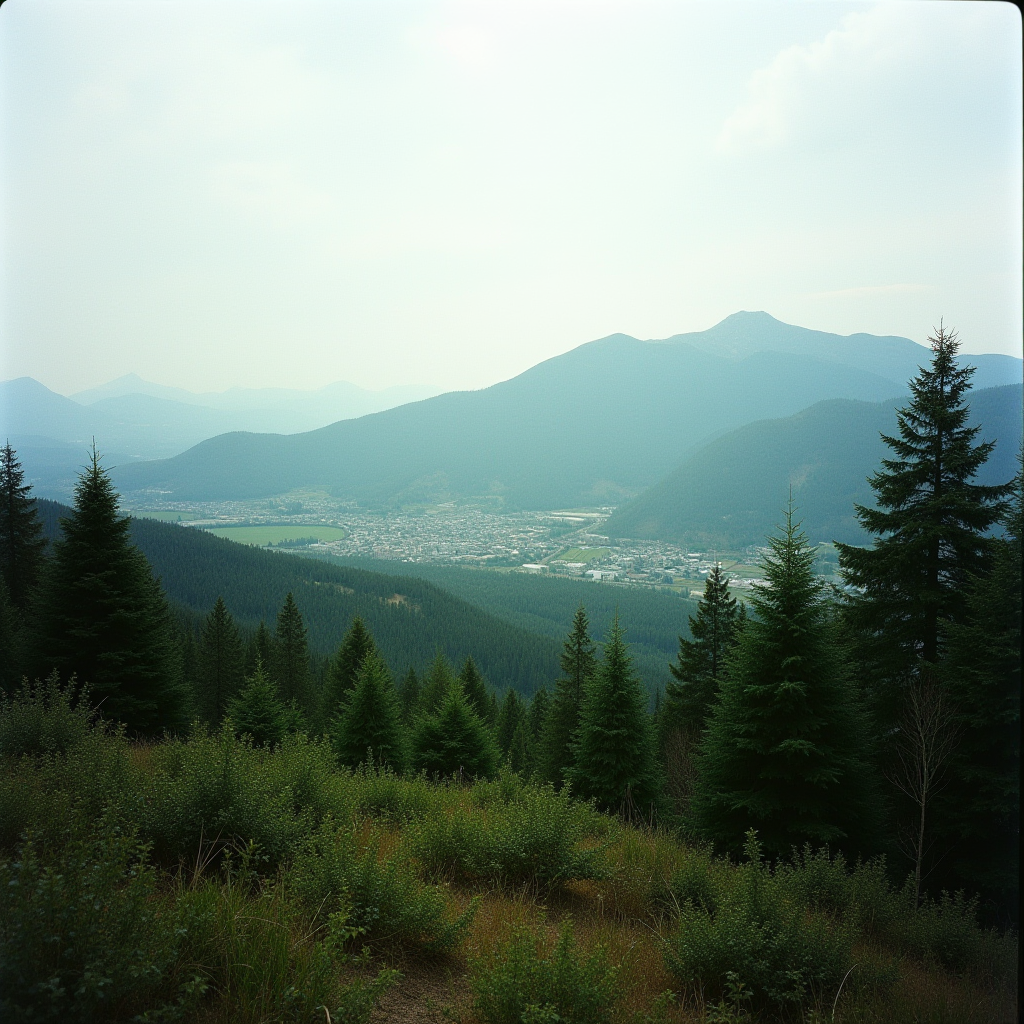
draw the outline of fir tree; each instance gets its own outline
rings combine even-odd
[[[586,688],[577,738],[574,763],[566,775],[574,794],[584,799],[594,799],[601,809],[646,819],[653,811],[658,799],[654,739],[647,709],[647,696],[632,671],[629,651],[616,615],[604,646],[602,663]]]
[[[197,700],[199,713],[210,725],[217,725],[226,712],[228,704],[244,684],[244,656],[242,642],[235,623],[222,598],[218,597],[215,605],[203,625],[197,658],[198,678]]]
[[[536,742],[542,734],[550,709],[550,698],[546,687],[541,686],[532,696],[527,711],[527,719],[531,741]]]
[[[667,684],[661,719],[663,731],[675,727],[682,727],[696,734],[700,733],[715,699],[724,671],[726,657],[732,646],[737,629],[745,614],[729,591],[729,582],[717,562],[707,578],[703,597],[699,603],[696,617],[689,616],[691,641],[679,636],[679,650],[676,662],[668,665],[675,681]]]
[[[372,636],[360,616],[356,616],[342,641],[329,666],[325,687],[323,704],[325,717],[329,719],[339,713],[340,709],[355,686],[362,666],[368,656],[378,652]]]
[[[563,784],[566,772],[572,764],[573,756],[572,747],[579,724],[583,695],[594,674],[597,663],[594,644],[589,635],[589,624],[585,609],[581,603],[575,614],[572,628],[564,643],[560,658],[561,676],[557,681],[547,720],[539,741],[539,767],[543,779],[559,788]]]
[[[1003,499],[1010,486],[984,486],[971,482],[994,448],[994,442],[975,443],[980,427],[967,427],[969,409],[965,401],[974,369],[957,365],[957,335],[940,327],[931,340],[932,363],[910,382],[911,402],[897,413],[898,436],[882,436],[894,453],[870,479],[877,508],[855,506],[859,522],[875,540],[871,549],[837,543],[842,574],[857,595],[848,602],[848,617],[859,643],[858,657],[869,679],[889,692],[876,694],[876,707],[886,721],[893,721],[899,705],[894,683],[940,660],[944,627],[965,621],[968,575],[982,573],[991,541],[984,535],[1004,511]]]
[[[516,732],[526,718],[526,710],[520,697],[514,689],[510,688],[506,691],[499,711],[496,728],[496,737],[498,745],[503,755],[508,755]]]
[[[309,703],[309,657],[306,631],[301,614],[294,600],[293,593],[289,591],[278,615],[273,648],[275,676],[282,700],[303,710]]]
[[[861,849],[871,816],[869,776],[865,761],[865,737],[859,706],[837,653],[836,632],[822,596],[822,584],[813,572],[814,552],[793,520],[792,505],[778,536],[770,537],[770,551],[763,563],[766,584],[751,599],[756,614],[742,630],[705,733],[698,768],[694,813],[700,832],[726,850],[742,850],[746,830],[754,827],[769,854],[781,857],[809,843],[815,848],[831,843],[847,849]]]
[[[425,679],[420,696],[420,710],[428,714],[434,714],[440,709],[450,691],[457,681],[450,664],[442,651],[438,651]]]
[[[21,678],[21,663],[19,647],[19,631],[17,625],[16,610],[9,601],[5,584],[2,575],[0,575],[0,691],[12,692],[16,689]]]
[[[488,778],[493,776],[498,757],[491,733],[469,704],[457,680],[449,689],[437,713],[423,715],[418,722],[414,737],[413,766],[418,771],[423,771],[433,777],[448,777],[459,774],[472,778]]]
[[[476,666],[471,656],[468,656],[459,675],[468,701],[476,712],[485,723],[492,727],[496,723],[490,719],[491,707],[489,696],[489,690],[482,676]]]
[[[506,753],[506,762],[512,771],[526,778],[532,774],[535,763],[535,743],[525,720],[521,720],[517,726]]]
[[[9,441],[0,451],[0,575],[3,579],[10,604],[16,608],[23,610],[27,608],[31,593],[36,584],[46,544],[34,500],[30,496],[31,486],[24,484],[24,472]]]
[[[1004,521],[1005,535],[993,542],[991,569],[985,575],[972,577],[966,591],[964,622],[947,625],[945,633],[948,655],[940,676],[953,700],[957,739],[948,772],[949,780],[934,806],[933,821],[941,839],[953,849],[939,871],[947,888],[977,891],[1000,907],[1003,920],[1018,918],[1017,898],[1019,889],[1020,729],[1022,580],[1022,534],[1024,530],[1024,473],[1017,476],[1012,504]]]
[[[165,597],[144,556],[129,540],[130,519],[119,515],[117,496],[94,448],[90,465],[78,479],[72,513],[61,521],[62,533],[45,568],[41,587],[35,662],[40,678],[55,670],[65,679],[75,675],[81,684],[87,684],[104,717],[124,722],[130,731],[153,733],[185,724],[185,694],[178,675],[171,622]]]
[[[412,720],[420,704],[421,690],[419,679],[414,669],[411,665],[399,690],[399,697],[404,723],[409,724]]]
[[[274,650],[273,637],[266,625],[265,621],[261,620],[255,631],[251,636],[246,651],[246,673],[248,677],[254,674],[257,664],[261,664],[265,669],[274,663]]]
[[[377,651],[372,651],[362,662],[356,684],[332,730],[332,741],[340,762],[353,767],[372,761],[374,765],[385,765],[400,773],[406,766],[405,736],[401,720],[401,712],[389,670]]]
[[[237,734],[250,736],[257,745],[277,745],[283,739],[292,721],[292,713],[279,698],[277,687],[267,675],[261,662],[257,662],[254,672],[246,681],[242,689],[228,704],[227,716]]]

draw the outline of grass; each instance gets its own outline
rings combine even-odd
[[[445,1006],[447,1018],[467,1024],[673,1024],[919,1024],[1005,1024],[1016,1019],[1016,940],[978,927],[970,900],[934,900],[915,910],[910,890],[893,884],[880,863],[847,865],[839,857],[808,851],[786,866],[762,864],[753,836],[742,864],[720,859],[665,830],[631,827],[506,771],[495,780],[468,785],[338,768],[326,744],[297,735],[273,751],[236,739],[230,729],[148,744],[131,743],[52,682],[0,701],[0,1020],[176,1020],[191,1024],[237,1021],[367,1021],[373,1004],[402,1008],[375,1019],[421,1019]]]
[[[552,561],[558,561],[588,563],[595,560],[603,559],[611,554],[610,548],[580,548],[572,548],[556,556]]]
[[[344,528],[333,526],[299,524],[293,525],[233,526],[210,528],[203,528],[214,535],[240,543],[258,546],[278,545],[284,542],[295,542],[309,539],[326,542],[343,539],[348,533]]]

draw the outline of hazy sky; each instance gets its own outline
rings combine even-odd
[[[706,328],[737,309],[763,309],[788,322],[830,331],[904,334],[921,342],[940,317],[959,328],[967,350],[1022,353],[1021,35],[1018,9],[1006,3],[670,2],[424,2],[257,0],[7,0],[0,9],[3,244],[0,379],[28,374],[65,394],[128,372],[198,390],[240,385],[313,387],[340,378],[370,387],[419,382],[454,388],[486,386],[578,344],[619,330],[645,339]]]

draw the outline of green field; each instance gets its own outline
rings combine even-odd
[[[572,548],[557,556],[554,560],[569,562],[582,562],[584,563],[607,557],[610,553],[610,548]]]
[[[261,546],[279,544],[283,541],[296,541],[311,538],[321,541],[329,541],[340,540],[346,536],[346,531],[341,527],[310,524],[292,525],[234,526],[207,528],[207,532],[240,543]]]

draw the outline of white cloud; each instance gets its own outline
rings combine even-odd
[[[316,222],[334,210],[335,204],[331,195],[307,184],[293,165],[284,161],[231,161],[216,165],[211,174],[211,188],[213,196],[227,207],[235,210],[261,224],[271,223],[280,228],[291,228]]]

